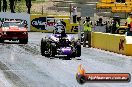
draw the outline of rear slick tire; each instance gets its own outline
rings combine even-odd
[[[41,42],[41,47],[40,45],[41,54],[42,56],[46,56],[45,52],[46,50],[46,42],[42,37]]]

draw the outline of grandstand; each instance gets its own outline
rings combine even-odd
[[[92,4],[94,7],[95,9],[96,7],[96,2],[97,4],[98,0],[51,0],[54,2],[54,6],[48,8],[46,9],[50,11],[51,10],[63,11],[68,12],[69,12],[70,6],[70,5],[73,6],[73,5],[78,7],[78,14],[81,15],[81,8],[83,10],[87,10],[82,7],[83,6],[88,6]],[[87,12],[86,11],[86,13],[87,13]]]
[[[96,7],[98,10],[98,12],[104,12],[102,11],[107,12],[109,12],[111,15],[112,16],[116,14],[116,15],[120,15],[122,18],[126,18],[128,13],[132,12],[132,0],[99,0],[96,6]]]

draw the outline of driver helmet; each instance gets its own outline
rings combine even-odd
[[[62,24],[60,20],[56,22],[58,23],[55,24],[55,33],[57,33],[62,34],[60,33],[65,32],[65,28],[63,24]]]

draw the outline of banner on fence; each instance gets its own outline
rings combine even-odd
[[[57,16],[47,15],[49,16],[45,15],[31,15],[30,19],[31,21],[31,31],[47,32],[51,32],[55,29],[54,26],[57,21],[63,19],[63,20],[66,24],[66,29],[67,33],[74,33],[78,31],[78,24],[74,24],[70,23],[70,19],[69,16]]]

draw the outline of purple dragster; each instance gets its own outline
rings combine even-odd
[[[59,55],[63,56],[67,56],[68,58],[75,57],[80,57],[81,55],[81,45],[78,40],[74,40],[76,39],[72,36],[74,35],[67,35],[65,32],[65,28],[61,23],[57,23],[55,26],[55,30],[53,30],[53,34],[50,34],[50,35],[46,37],[41,39],[41,55],[43,56],[50,57],[54,57],[58,55],[59,57]]]
[[[51,35],[50,35],[44,39],[45,38],[42,38],[41,43],[41,55],[43,56],[50,57],[54,57],[58,55],[59,57],[59,55],[63,56],[67,56],[69,58],[76,57],[80,57],[81,55],[81,46],[79,42],[74,40],[76,39],[71,35],[68,35],[64,34],[66,35],[58,34],[53,34]]]

